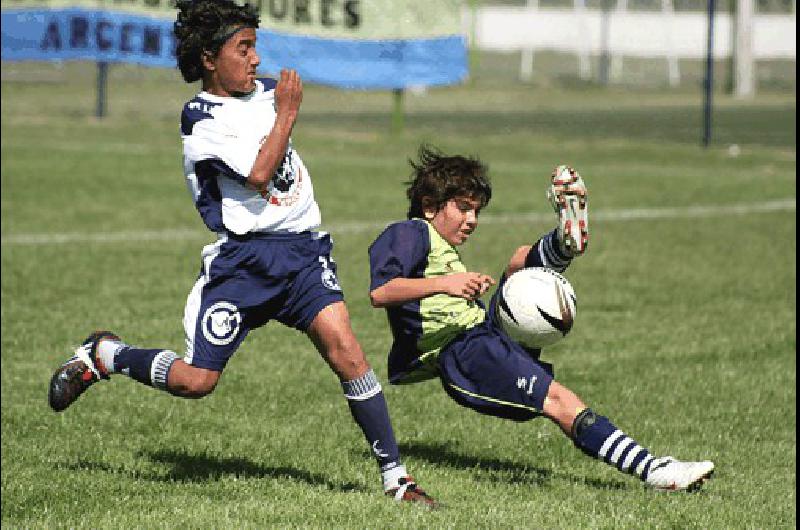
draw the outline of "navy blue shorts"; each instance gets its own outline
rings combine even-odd
[[[203,248],[201,273],[187,300],[184,319],[187,347],[185,361],[192,366],[221,371],[249,332],[274,319],[290,327],[306,331],[318,313],[327,306],[344,299],[336,274],[336,266],[331,257],[332,241],[327,234],[307,232],[298,234],[263,234],[239,237],[231,235]]]
[[[445,391],[459,404],[485,414],[517,421],[530,420],[542,414],[545,399],[553,378],[553,369],[551,364],[538,360],[539,350],[528,350],[509,338],[492,318],[505,277],[500,283],[491,301],[486,320],[461,334],[445,346],[439,354],[440,377]]]

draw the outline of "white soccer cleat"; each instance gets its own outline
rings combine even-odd
[[[709,461],[695,462],[682,462],[670,457],[663,457],[655,460],[651,466],[649,473],[645,481],[647,485],[659,491],[671,492],[676,491],[697,491],[706,480],[710,478],[714,470],[714,463]]]
[[[575,257],[584,253],[588,244],[588,198],[586,185],[577,171],[567,165],[560,165],[555,168],[551,176],[551,185],[548,190],[547,197],[559,218],[557,233],[560,248],[568,257]]]

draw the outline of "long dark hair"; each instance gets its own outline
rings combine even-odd
[[[178,0],[176,5],[178,12],[173,30],[177,41],[177,64],[183,78],[188,84],[203,78],[203,67],[202,56],[205,51],[216,55],[235,29],[242,26],[257,28],[260,21],[256,10],[248,4],[241,6],[231,0]]]

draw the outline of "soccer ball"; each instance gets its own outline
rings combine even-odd
[[[538,349],[555,343],[564,337],[572,328],[576,312],[576,296],[573,288],[566,278],[551,269],[535,267],[518,270],[507,279],[500,292],[496,306],[496,320],[509,337],[527,348]]]

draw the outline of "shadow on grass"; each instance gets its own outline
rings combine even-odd
[[[321,486],[333,491],[345,492],[356,491],[368,491],[364,486],[352,483],[334,482],[324,476],[290,466],[266,466],[242,457],[219,457],[203,453],[194,454],[181,450],[141,451],[137,456],[142,459],[169,467],[166,472],[154,471],[143,471],[139,468],[132,468],[124,466],[114,466],[104,462],[81,459],[74,463],[62,464],[59,467],[75,471],[86,471],[128,475],[132,478],[161,482],[203,483],[221,480],[226,477],[234,477],[242,479],[255,478],[287,479],[299,482],[304,482],[311,486]]]
[[[570,474],[556,473],[546,469],[539,468],[526,464],[491,457],[487,458],[467,455],[453,451],[446,443],[408,443],[400,445],[401,454],[423,460],[432,464],[471,471],[477,480],[486,480],[498,483],[519,484],[526,484],[539,487],[545,486],[553,480],[565,480],[600,489],[626,489],[629,484],[615,480],[605,480]],[[576,455],[577,459],[583,455]]]

